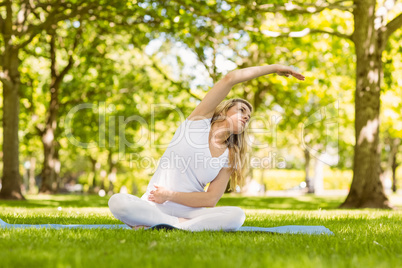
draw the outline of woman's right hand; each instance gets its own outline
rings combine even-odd
[[[156,203],[161,204],[167,201],[168,201],[169,196],[174,192],[168,190],[165,188],[161,186],[154,184],[155,190],[150,191],[150,193],[148,196],[148,200]]]
[[[281,76],[284,76],[289,77],[289,75],[291,75],[296,78],[300,80],[304,81],[305,77],[301,74],[297,72],[292,68],[288,66],[280,65],[277,64],[276,67],[276,73]]]

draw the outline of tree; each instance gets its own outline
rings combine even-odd
[[[23,199],[20,189],[19,158],[19,142],[18,137],[20,85],[20,52],[38,36],[46,32],[50,36],[51,72],[52,76],[50,84],[51,99],[44,128],[38,129],[43,141],[45,158],[43,171],[44,179],[41,192],[54,191],[55,164],[57,156],[57,142],[54,138],[57,124],[57,115],[59,107],[58,99],[61,82],[73,64],[73,55],[69,55],[68,63],[64,70],[57,72],[55,37],[59,22],[68,21],[72,19],[83,21],[87,20],[92,21],[99,19],[110,29],[116,26],[122,26],[128,29],[135,24],[142,24],[146,22],[150,25],[159,25],[158,20],[153,18],[146,20],[144,15],[149,13],[149,8],[144,8],[127,1],[115,1],[111,0],[93,1],[57,0],[42,2],[29,1],[23,0],[17,1],[5,0],[0,6],[2,13],[6,17],[0,16],[3,55],[0,61],[2,68],[0,75],[4,90],[3,106],[4,114],[3,120],[4,142],[3,150],[4,154],[3,186],[0,194],[0,198],[10,198]],[[77,44],[79,35],[75,36]]]
[[[325,2],[320,6],[309,4],[301,4],[276,8],[282,10],[301,14],[317,13],[327,9],[337,9],[352,12],[354,20],[354,32],[350,35],[334,31],[329,31],[317,29],[306,29],[305,33],[326,33],[338,36],[342,38],[348,38],[355,44],[356,62],[355,118],[355,142],[353,168],[353,179],[349,195],[340,207],[347,208],[362,208],[366,207],[379,208],[390,208],[391,206],[384,192],[380,177],[380,146],[379,141],[380,111],[380,102],[381,84],[383,76],[382,61],[382,55],[389,38],[396,30],[402,26],[402,13],[387,23],[387,16],[390,11],[397,12],[389,0],[381,6],[374,0],[367,1],[355,0],[352,5],[341,2],[333,4]]]
[[[386,16],[389,9],[385,6],[380,7],[375,14],[377,2],[373,0],[369,1],[360,1],[354,1],[353,11],[355,26],[354,32],[352,35],[352,40],[355,45],[356,57],[356,80],[355,103],[355,123],[356,139],[354,159],[353,179],[350,191],[347,198],[341,207],[345,208],[354,207],[390,208],[390,204],[384,192],[380,177],[380,148],[379,144],[380,110],[380,102],[381,84],[383,76],[382,59],[382,55],[389,38],[398,28],[402,26],[402,13],[389,22],[386,22]]]
[[[9,199],[24,199],[21,193],[20,187],[19,158],[19,140],[18,136],[20,104],[20,74],[19,67],[21,61],[19,57],[21,49],[28,45],[34,38],[44,30],[51,29],[57,22],[86,13],[94,6],[90,3],[83,1],[79,2],[55,1],[44,3],[38,3],[22,0],[17,2],[9,0],[6,0],[1,3],[0,28],[2,43],[2,54],[0,60],[1,68],[0,75],[0,79],[3,85],[3,167],[2,188],[0,194],[0,198]]]

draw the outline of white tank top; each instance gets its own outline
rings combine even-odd
[[[176,192],[202,192],[207,184],[215,179],[222,167],[228,167],[229,157],[229,149],[227,148],[223,154],[218,157],[212,157],[209,148],[209,135],[211,128],[211,117],[206,119],[193,121],[187,119],[180,124],[166,150],[160,160],[157,168],[151,179],[146,192],[141,198],[147,200],[150,191],[155,189],[153,184],[159,185]],[[168,201],[161,205],[168,210],[176,208],[190,208],[173,202]]]

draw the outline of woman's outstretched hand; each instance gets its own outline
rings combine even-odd
[[[161,204],[168,200],[168,198],[172,192],[161,186],[154,184],[155,190],[150,191],[150,193],[148,197],[148,200],[153,202]]]
[[[281,76],[284,76],[289,77],[289,75],[291,75],[296,78],[300,80],[304,81],[305,77],[301,74],[297,72],[292,68],[287,66],[281,65],[277,65],[276,69],[276,73]]]

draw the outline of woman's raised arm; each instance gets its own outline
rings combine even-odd
[[[300,80],[304,80],[304,76],[294,70],[291,67],[275,64],[271,65],[261,66],[252,67],[241,69],[234,70],[227,74],[232,77],[232,81],[233,85],[250,80],[254,78],[269,74],[276,73],[282,76],[290,77],[288,76],[291,75]]]
[[[241,69],[234,70],[230,72],[222,79],[216,83],[206,95],[198,106],[193,111],[188,118],[190,120],[193,118],[208,118],[212,117],[215,110],[219,103],[221,103],[226,97],[230,91],[233,86],[239,83],[247,81],[257,77],[273,73],[277,73],[280,75],[288,77],[291,75],[300,80],[304,80],[304,76],[294,70],[291,67],[275,64],[271,65],[261,66],[252,67]]]

